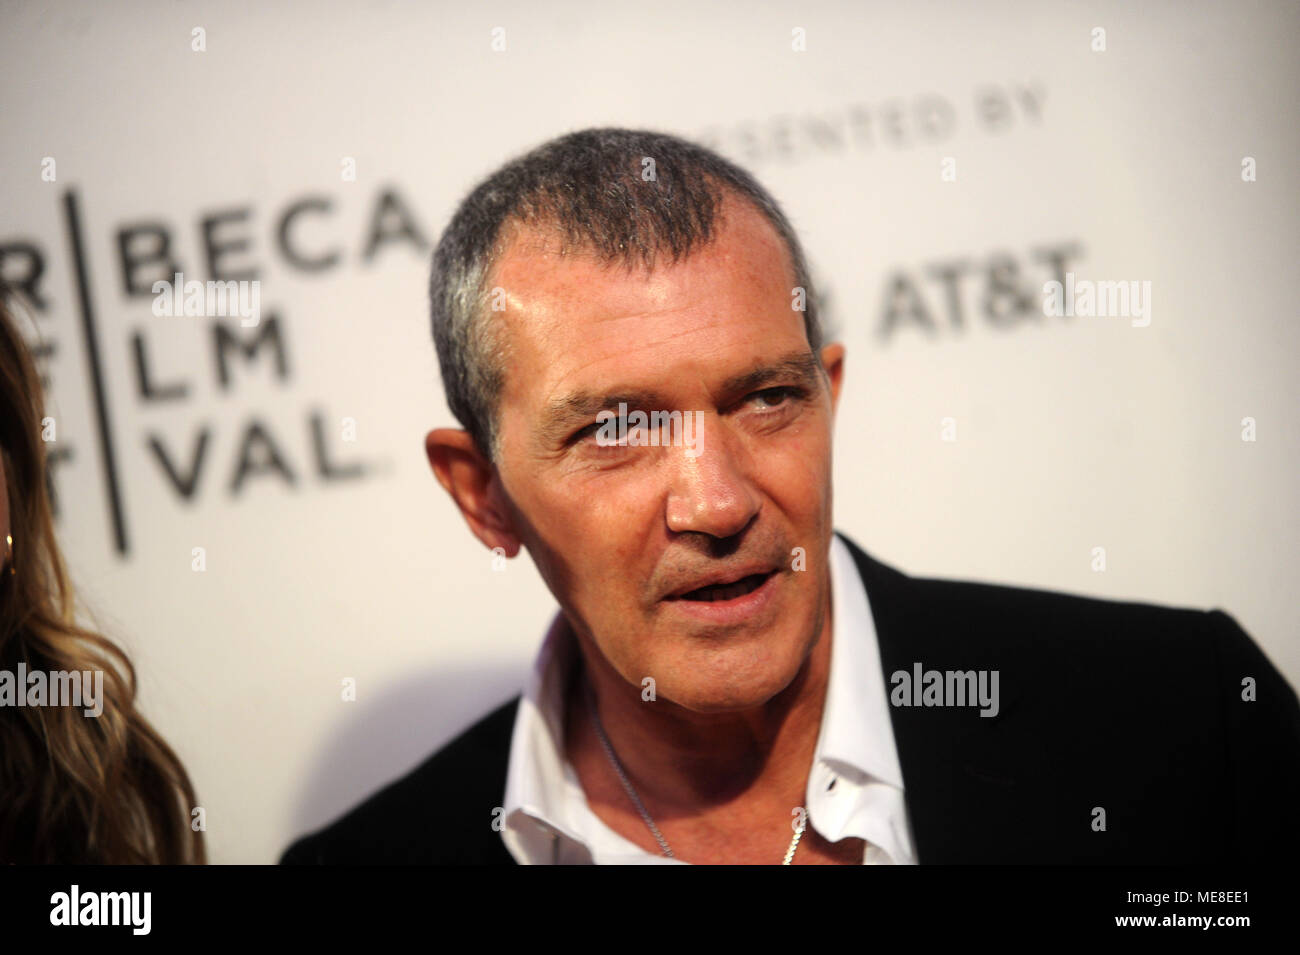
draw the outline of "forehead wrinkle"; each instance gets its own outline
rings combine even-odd
[[[661,334],[638,345],[634,352],[650,351],[656,348],[686,339],[702,333],[726,327],[732,324],[731,320],[722,316],[714,315],[699,320],[688,328],[672,330],[663,329]],[[574,369],[573,373],[582,371],[609,356],[602,356]],[[756,335],[746,334],[747,339],[753,339]],[[662,314],[660,313],[640,313],[644,315]],[[636,316],[617,316],[618,319]]]
[[[715,317],[710,319],[702,319],[700,323],[691,328],[669,332],[665,331],[660,337],[638,344],[634,350],[629,351],[625,342],[618,342],[605,349],[601,353],[569,369],[565,369],[557,382],[557,386],[565,380],[580,374],[593,366],[617,357],[648,351],[683,338],[724,325],[725,319]],[[616,315],[598,319],[599,322],[616,321],[637,316]],[[557,323],[561,319],[555,318],[550,320]]]

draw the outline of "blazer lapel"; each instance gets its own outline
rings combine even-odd
[[[891,693],[891,720],[904,781],[905,797],[919,863],[988,862],[1015,849],[1014,804],[1024,766],[1007,726],[1014,724],[1023,685],[1018,673],[1007,673],[1008,657],[971,630],[970,622],[957,619],[941,599],[950,583],[914,580],[878,561],[840,533],[852,553],[866,588],[877,635],[887,693]],[[894,705],[892,675],[900,670],[912,675],[918,662],[926,670],[999,670],[997,715],[981,716],[978,707]]]

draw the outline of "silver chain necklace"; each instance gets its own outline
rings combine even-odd
[[[625,791],[661,848],[663,856],[676,858],[670,847],[643,804],[622,767],[606,734],[598,714],[593,690],[589,681],[584,678],[588,706],[592,717],[592,721],[603,748]],[[793,838],[785,854],[782,865],[790,865],[802,835],[806,827],[806,814],[801,813]]]

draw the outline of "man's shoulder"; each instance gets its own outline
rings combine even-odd
[[[385,786],[325,828],[296,840],[282,855],[281,864],[509,864],[514,863],[492,823],[492,811],[501,805],[504,795],[511,739],[520,698],[515,697],[483,717],[405,775]]]
[[[1144,703],[1148,712],[1161,707],[1170,715],[1197,708],[1204,719],[1222,711],[1221,704],[1240,694],[1242,679],[1249,678],[1270,697],[1284,722],[1294,723],[1300,705],[1295,690],[1232,616],[1220,609],[1197,609],[966,580],[914,577],[885,565],[846,539],[864,581],[887,674],[921,665],[924,670],[999,670],[1004,698],[1035,691],[1060,706],[1078,704],[1081,698],[1112,700],[1110,710],[1118,719],[1132,716],[1114,701],[1123,698]]]
[[[891,713],[919,855],[923,862],[1042,862],[1179,863],[1210,859],[1252,860],[1300,848],[1300,829],[1293,807],[1300,794],[1300,707],[1295,691],[1232,617],[1220,610],[1200,610],[971,581],[913,578],[853,548],[875,622],[884,671],[891,683]],[[989,716],[949,689],[948,678],[973,672],[989,680]],[[933,701],[915,691],[918,684],[934,691]]]
[[[1189,650],[1188,639],[1198,641],[1207,653],[1220,651],[1239,655],[1255,646],[1234,620],[1222,610],[1206,610],[980,581],[909,575],[872,557],[841,534],[857,564],[879,625],[905,635],[912,647],[925,640],[944,647],[1087,656],[1093,650],[1114,660],[1115,655],[1140,657]]]

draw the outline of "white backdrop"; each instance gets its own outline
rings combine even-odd
[[[428,428],[449,423],[426,319],[427,252],[464,192],[505,159],[563,132],[597,124],[656,128],[703,139],[752,170],[776,193],[802,234],[850,356],[835,445],[837,524],[878,557],[911,573],[981,579],[1171,604],[1228,609],[1294,684],[1300,683],[1297,496],[1296,154],[1295,4],[861,3],[608,5],[601,3],[2,4],[4,274],[34,290],[53,407],[60,535],[91,620],[133,652],[144,709],[178,750],[197,783],[215,862],[271,862],[295,834],[324,823],[416,762],[519,687],[554,604],[526,556],[497,573],[429,472],[421,443]],[[255,277],[262,283],[263,328],[274,313],[283,372],[270,337],[253,359],[228,349],[223,387],[215,326],[247,340],[236,319],[154,317],[149,296],[130,295],[119,234],[125,230],[132,280],[146,286],[173,262],[192,278]],[[1088,279],[1150,281],[1151,320],[1043,317],[1040,293],[1056,262]],[[80,303],[70,205],[76,214],[90,318]],[[341,701],[342,679],[356,679],[357,701]],[[941,419],[954,419],[957,441],[941,441]],[[1244,417],[1255,419],[1256,441],[1241,440]],[[192,570],[194,547],[205,548],[206,571]],[[294,256],[329,260],[307,272]]]

